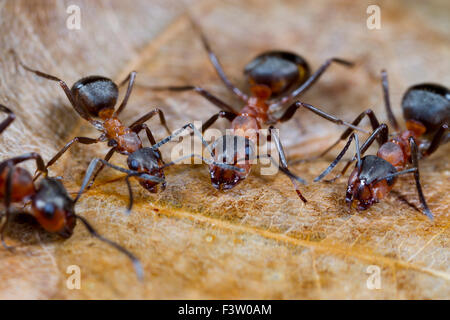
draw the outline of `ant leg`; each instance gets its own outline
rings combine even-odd
[[[388,128],[386,124],[381,124],[368,138],[359,149],[359,153],[360,153],[359,157],[361,157],[374,142],[380,136],[387,141],[388,137]],[[348,169],[353,161],[357,158],[358,158],[358,153],[356,153],[356,154],[352,159],[348,160],[348,161],[345,166],[340,173],[333,178],[329,180],[324,180],[325,182],[329,182],[329,183],[333,182],[345,174]]]
[[[352,124],[335,117],[309,104],[298,101],[287,108],[286,112],[276,121],[281,122],[285,122],[291,119],[297,110],[302,107],[307,109],[311,111],[317,115],[331,122],[335,123],[339,125],[343,125],[353,129],[364,133],[368,133],[367,131],[360,128]]]
[[[184,86],[168,86],[164,87],[156,86],[142,86],[145,88],[154,91],[171,91],[175,92],[186,91],[193,91],[197,93],[219,108],[220,109],[226,110],[229,112],[236,113],[231,106],[221,100],[210,93],[204,89],[200,87],[189,85]]]
[[[179,129],[174,132],[174,133],[163,139],[159,142],[153,145],[152,148],[154,149],[158,149],[163,145],[169,142],[181,134],[185,129],[189,128],[193,131],[195,135],[201,139],[203,145],[207,148],[211,155],[212,157],[214,154],[212,150],[208,143],[203,137],[202,133],[198,131],[198,130],[192,123],[188,123]]]
[[[42,72],[31,68],[25,65],[13,50],[13,54],[21,66],[26,70],[33,73],[38,76],[46,79],[58,82],[65,93],[68,99],[75,110],[82,118],[88,121],[95,126],[95,122],[89,115],[88,111],[83,108],[76,103],[71,91],[67,85],[64,81],[56,77]]]
[[[448,124],[443,124],[438,130],[435,134],[428,148],[423,154],[424,156],[428,156],[435,152],[443,141],[444,134],[448,131]]]
[[[121,86],[128,82],[128,86],[127,91],[123,100],[121,104],[117,110],[115,111],[114,116],[118,116],[125,108],[127,104],[129,98],[131,94],[132,89],[134,84],[137,72],[136,71],[132,71],[128,76],[120,85]]]
[[[39,174],[44,173],[45,177],[46,175],[47,177],[48,171],[42,158],[38,153],[32,152],[33,153],[28,153],[20,156],[14,157],[4,161],[4,162],[0,163],[0,173],[5,167],[10,166],[14,166],[22,162],[30,160],[35,160],[37,169],[36,171],[39,171]]]
[[[400,130],[399,129],[399,126],[397,121],[392,111],[390,100],[387,72],[384,70],[381,71],[382,80],[383,98],[384,96],[385,107],[386,111],[389,121],[396,131]]]
[[[89,190],[92,186],[97,177],[104,168],[105,166],[102,162],[100,166],[98,169],[94,174],[91,182],[87,187],[86,189]],[[105,161],[109,161],[115,152],[115,147],[112,147],[105,156],[104,159]]]
[[[349,148],[351,143],[354,138],[355,140],[356,148],[356,152],[358,159],[358,165],[360,169],[361,159],[361,153],[360,151],[358,137],[356,133],[352,133],[345,146],[344,147],[335,159],[319,176],[314,179],[314,182],[318,182],[331,172],[337,164],[338,164]],[[348,167],[353,161],[353,159],[348,162],[343,171],[340,175],[336,176],[333,180],[334,181],[335,180],[343,174],[344,174]]]
[[[6,119],[4,121],[0,123],[0,134],[14,121],[16,117],[14,113],[8,108],[5,106],[1,104],[0,105],[0,111],[5,113],[8,115]]]
[[[248,96],[239,89],[234,85],[232,83],[228,78],[225,73],[219,60],[215,54],[212,50],[208,41],[206,37],[198,25],[191,19],[191,22],[195,31],[199,34],[204,48],[208,52],[209,59],[216,71],[216,72],[228,89],[230,90],[244,102],[246,103],[248,100]]]
[[[2,244],[4,248],[10,251],[14,251],[14,247],[7,245],[4,238],[4,234],[6,230],[6,226],[7,226],[11,216],[11,206],[12,184],[12,179],[13,169],[14,167],[12,163],[8,163],[7,168],[8,166],[8,172],[6,182],[6,187],[5,194],[4,203],[6,210],[5,221],[2,226],[0,230],[0,236]]]
[[[104,237],[97,233],[97,232],[84,217],[77,215],[75,215],[77,219],[79,219],[84,225],[90,234],[101,241],[106,243],[110,245],[127,256],[130,259],[133,264],[136,273],[139,280],[142,281],[143,279],[143,269],[140,260],[130,252],[126,249],[115,242]]]
[[[158,108],[155,109],[149,112],[140,118],[130,125],[130,127],[133,131],[133,127],[141,125],[150,119],[155,115],[158,114],[160,119],[160,123],[164,126],[166,130],[169,135],[171,134],[171,131],[167,125],[164,115],[164,113]]]
[[[353,132],[353,128],[348,128],[331,146],[318,155],[308,159],[302,159],[296,160],[291,162],[291,164],[296,164],[308,161],[316,160],[324,156],[343,140],[347,139],[352,132]],[[366,115],[369,119],[373,130],[376,130],[379,126],[379,122],[375,114],[371,109],[367,109],[355,118],[355,120],[351,123],[356,126],[360,123]],[[377,140],[380,146],[387,141],[382,140],[386,137],[378,136]]]
[[[100,142],[100,138],[95,139],[86,137],[75,137],[64,146],[46,165],[45,168],[47,168],[54,164],[74,143],[88,144],[92,144]],[[33,179],[35,180],[41,175],[39,174]]]
[[[433,215],[426,202],[422,189],[420,182],[419,167],[419,163],[418,156],[419,152],[414,138],[410,136],[409,141],[411,150],[412,162],[413,165],[416,170],[414,173],[414,176],[417,190],[420,201],[423,207],[424,213],[431,219],[433,219]]]
[[[127,177],[134,176],[139,176],[140,178],[148,180],[159,183],[164,182],[164,180],[162,179],[148,174],[127,169],[114,165],[103,159],[99,158],[94,158],[91,162],[87,168],[86,173],[79,191],[76,198],[75,198],[74,202],[78,201],[84,192],[90,180],[93,175],[98,163],[99,162],[117,171],[127,174]],[[130,202],[128,207],[131,211],[132,199],[132,191],[130,186],[128,189],[129,190]]]
[[[278,135],[275,130],[276,129],[272,126],[270,127],[269,128],[269,134],[274,140],[279,156],[280,163],[280,167],[284,169],[285,171],[290,172],[287,162],[284,150]],[[296,180],[292,177],[293,173],[292,175],[288,175],[288,176],[293,184],[296,192],[300,199],[305,203],[307,202],[306,197],[305,199],[300,190],[299,186]]]
[[[375,115],[375,114],[371,109],[367,109],[359,115],[358,116],[352,123],[353,125],[358,126],[362,120],[366,115],[369,119],[371,124],[372,130],[376,130],[380,125],[378,120]],[[320,158],[324,156],[326,154],[332,149],[341,141],[347,139],[352,132],[353,132],[353,128],[348,128],[335,143],[334,143],[317,157]],[[383,144],[387,141],[387,137],[380,136],[376,138],[380,146]]]
[[[352,67],[354,63],[338,58],[330,58],[314,73],[303,83],[299,87],[293,91],[287,96],[280,99],[279,102],[275,103],[280,105],[288,102],[295,98],[308,89],[315,83],[328,68],[333,62],[340,64],[347,67]]]
[[[148,126],[144,123],[145,124],[138,125],[131,128],[132,130],[133,131],[138,134],[140,132],[143,130],[145,130],[147,137],[151,145],[157,144],[156,143],[156,141],[151,131]]]
[[[226,111],[220,111],[220,112],[214,115],[209,119],[208,119],[202,127],[202,133],[205,131],[215,123],[218,119],[219,118],[225,118],[231,122],[232,122],[237,115],[237,114]]]

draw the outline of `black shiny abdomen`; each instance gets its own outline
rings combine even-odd
[[[114,109],[118,96],[118,86],[111,80],[101,76],[90,76],[79,80],[72,86],[71,91],[76,104],[87,110],[91,116],[97,117],[100,111],[104,109]]]
[[[378,178],[381,178],[386,176],[397,172],[396,168],[392,164],[385,160],[376,156],[372,155],[367,155],[361,159],[362,163],[361,171],[359,175],[359,180],[364,181],[371,182]],[[388,185],[392,185],[395,179],[388,179],[387,181]]]
[[[300,56],[293,53],[281,51],[268,51],[256,57],[246,65],[244,72],[247,76],[251,84],[261,84],[266,85],[272,89],[273,95],[279,95],[285,92],[291,88],[293,84],[297,83],[299,84],[305,81],[310,76],[310,70],[306,61]]]
[[[421,122],[427,129],[427,134],[430,134],[434,132],[444,123],[450,123],[450,91],[446,88],[437,84],[419,84],[409,88],[403,97],[402,102],[403,113],[406,120],[415,120]]]

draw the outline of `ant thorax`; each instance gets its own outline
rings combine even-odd
[[[108,140],[112,141],[111,145],[114,145],[119,153],[126,154],[130,154],[136,151],[142,147],[142,142],[138,135],[133,131],[129,128],[123,125],[120,120],[116,117],[111,117],[113,118],[106,119],[103,124],[103,127]]]

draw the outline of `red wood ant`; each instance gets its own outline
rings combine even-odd
[[[253,153],[254,147],[257,143],[257,135],[249,138],[244,133],[250,131],[257,132],[265,124],[289,121],[298,109],[303,107],[332,122],[340,125],[344,125],[356,130],[363,131],[354,125],[337,118],[309,104],[298,101],[291,104],[280,118],[274,119],[269,111],[276,106],[290,102],[304,92],[314,84],[333,62],[349,67],[354,64],[345,60],[337,58],[328,59],[318,70],[311,75],[309,66],[305,60],[297,54],[281,51],[272,51],[261,54],[251,61],[245,68],[244,72],[251,86],[251,97],[245,94],[231,83],[227,77],[218,59],[212,50],[207,39],[200,29],[193,23],[194,27],[199,34],[203,45],[218,75],[227,87],[246,104],[238,113],[229,105],[202,88],[190,85],[184,86],[144,87],[156,91],[195,91],[222,110],[205,122],[202,128],[203,132],[208,128],[219,118],[225,118],[230,121],[233,135],[225,136],[215,142],[212,148],[217,161],[223,158],[234,159],[244,158],[249,159],[255,158]],[[242,172],[234,171],[210,165],[210,174],[212,183],[215,188],[226,190],[232,188],[249,175],[251,165],[246,161],[236,165],[245,170]],[[301,200],[306,202],[299,189],[296,181],[304,183],[303,179],[298,179],[289,171],[284,151],[278,136],[274,135],[273,127],[269,127],[269,137],[274,137],[281,165],[280,169],[290,177]],[[226,147],[231,140],[247,145],[245,154],[241,154],[235,149]],[[276,101],[268,102],[272,96],[278,97]]]
[[[121,86],[128,82],[128,87],[124,98],[117,110],[114,110],[118,97],[118,86],[110,79],[100,76],[88,76],[77,81],[70,90],[63,80],[51,75],[33,69],[27,66],[20,61],[17,55],[13,52],[16,58],[24,69],[46,79],[59,82],[59,83],[76,112],[84,119],[91,123],[101,134],[98,138],[80,137],[75,137],[64,146],[45,166],[47,168],[56,162],[74,143],[89,144],[93,144],[106,141],[111,148],[105,156],[105,160],[95,173],[92,182],[104,167],[106,162],[112,157],[115,152],[128,156],[128,165],[133,164],[133,157],[131,155],[142,148],[142,141],[138,134],[144,129],[150,142],[154,145],[156,142],[151,131],[145,123],[158,113],[161,123],[170,135],[171,132],[167,125],[163,112],[157,108],[149,112],[137,120],[128,127],[122,124],[118,117],[125,108],[131,93],[135,80],[136,72],[131,72],[128,76],[120,85]],[[157,192],[156,185],[160,182],[164,182],[164,175],[163,171],[153,172],[157,179],[149,180],[145,180],[143,176],[140,177],[141,185],[151,192]],[[156,150],[155,158],[161,163],[160,155],[158,150]],[[91,117],[97,117],[102,120],[95,120]],[[161,188],[165,188],[165,183],[163,183]],[[35,179],[40,175],[38,174]]]
[[[138,258],[118,244],[100,235],[84,217],[80,216],[75,213],[75,204],[78,199],[74,200],[70,197],[62,184],[58,179],[47,176],[47,169],[41,156],[37,153],[32,152],[8,159],[0,162],[0,196],[4,201],[6,213],[5,214],[6,219],[0,229],[0,233],[2,245],[10,251],[14,248],[5,244],[4,233],[13,213],[12,203],[20,203],[25,206],[29,201],[31,204],[31,210],[25,213],[34,218],[45,231],[56,234],[66,239],[71,237],[76,224],[76,220],[80,220],[85,226],[91,235],[113,247],[127,256],[132,262],[139,279],[143,279],[143,273],[141,264]],[[28,160],[35,160],[38,171],[43,173],[45,177],[36,186],[30,173],[17,165]],[[0,124],[0,134],[11,124],[15,117],[14,113],[7,107],[0,105],[0,111],[7,113],[9,117]],[[130,174],[136,174],[134,171]]]
[[[410,173],[414,173],[418,195],[423,208],[423,212],[432,220],[433,215],[426,202],[420,182],[419,169],[419,158],[431,155],[443,142],[447,142],[449,137],[447,133],[450,116],[450,90],[438,84],[420,84],[410,87],[403,96],[402,107],[406,123],[407,130],[401,131],[391,109],[388,86],[387,72],[382,71],[382,85],[384,96],[385,106],[389,121],[396,131],[391,137],[388,133],[388,128],[386,124],[378,125],[378,121],[371,110],[364,112],[356,118],[353,124],[357,125],[365,115],[370,117],[374,131],[360,148],[357,135],[353,132],[344,148],[328,168],[313,181],[317,182],[327,175],[337,164],[342,158],[348,149],[353,139],[355,139],[357,164],[349,178],[345,201],[351,206],[356,201],[357,210],[365,210],[382,199],[392,190],[397,176]],[[375,140],[378,140],[379,148],[376,156],[368,155],[361,158]],[[355,158],[354,156],[346,165],[338,176],[328,181],[333,181],[345,173]],[[345,139],[352,132],[349,128],[338,141]],[[406,169],[408,163],[412,163],[412,167]]]

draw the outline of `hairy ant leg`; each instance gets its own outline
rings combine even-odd
[[[125,108],[132,91],[137,73],[136,71],[133,71],[118,85],[121,86],[128,82],[128,87],[126,93],[122,102],[118,109],[114,112],[113,116],[118,116]]]
[[[170,91],[175,92],[190,91],[194,91],[220,109],[222,109],[232,113],[236,113],[232,107],[206,90],[197,86],[188,85],[184,86],[140,86],[153,91]]]
[[[289,102],[311,87],[322,75],[328,68],[332,63],[336,63],[347,67],[351,67],[355,64],[346,60],[338,58],[330,58],[321,66],[304,82],[301,85],[286,96],[281,98],[277,104],[281,105]]]
[[[14,121],[16,117],[14,113],[7,107],[1,104],[0,105],[0,111],[3,112],[7,114],[7,118],[0,123],[0,134]]]

